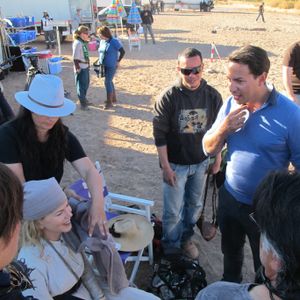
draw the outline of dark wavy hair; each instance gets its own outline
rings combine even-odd
[[[4,240],[7,244],[11,238],[12,234],[16,227],[18,223],[22,220],[23,200],[23,189],[20,181],[17,177],[8,167],[1,163],[0,164],[0,238]]]
[[[270,68],[270,61],[268,57],[267,52],[263,49],[259,47],[251,45],[247,45],[234,51],[230,54],[228,58],[229,62],[235,62],[235,63],[247,65],[251,73],[252,74],[256,77],[264,73],[264,72],[268,73]]]
[[[32,119],[32,112],[21,106],[15,121],[19,123],[20,130],[19,134],[22,141],[22,154],[21,152],[23,166],[26,165],[27,174],[25,174],[26,179],[30,180],[38,178],[43,178],[43,172],[44,168],[48,168],[48,170],[56,170],[61,163],[63,163],[67,149],[67,134],[66,136],[67,129],[59,118],[51,130],[49,130],[49,135],[46,143],[47,145],[42,153],[39,150],[39,142],[36,129]],[[42,160],[44,164],[40,164]]]
[[[282,299],[300,299],[300,173],[295,172],[291,173],[286,171],[279,171],[271,173],[262,181],[257,190],[254,197],[255,213],[255,218],[261,231],[268,239],[282,261],[282,267],[277,274],[276,285],[272,292],[277,295]]]

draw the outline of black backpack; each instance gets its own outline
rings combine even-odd
[[[179,255],[176,259],[169,260],[165,258],[161,258],[159,264],[156,264],[154,268],[154,273],[152,279],[152,292],[163,300],[177,300],[181,299],[190,300],[195,299],[195,298],[199,291],[207,286],[206,276],[205,272],[201,266],[199,265],[198,261],[192,260],[183,255]]]

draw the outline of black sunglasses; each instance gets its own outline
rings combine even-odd
[[[195,67],[190,69],[180,68],[181,73],[186,76],[190,75],[191,73],[194,74],[199,74],[201,72],[202,68],[201,64],[200,66]]]

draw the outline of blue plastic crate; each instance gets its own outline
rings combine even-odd
[[[15,33],[9,33],[10,38],[12,39],[15,44],[19,44],[19,36]]]
[[[26,31],[27,35],[27,41],[32,41],[36,39],[36,31],[34,30],[28,30]]]
[[[19,41],[20,45],[22,43],[26,43],[28,41],[27,38],[27,32],[25,31],[24,31],[17,32],[17,35],[19,35]]]
[[[7,18],[12,22],[13,26],[14,27],[22,27],[26,26],[26,21],[25,17],[10,17],[12,18]]]
[[[19,31],[21,32],[11,33],[9,34],[12,39],[15,43],[17,45],[24,43],[28,42],[27,41],[27,35],[26,31]]]
[[[30,26],[34,25],[35,20],[34,17],[35,16],[26,16],[24,17],[25,21],[25,25],[23,26]]]

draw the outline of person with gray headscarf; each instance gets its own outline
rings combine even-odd
[[[99,300],[131,300],[135,299],[152,300],[158,299],[157,297],[144,291],[121,284],[119,290],[113,295],[107,284],[103,278],[100,279],[96,277],[83,252],[77,252],[73,250],[64,237],[64,235],[70,232],[72,228],[71,217],[72,219],[72,210],[63,191],[54,177],[44,180],[24,182],[24,204],[23,211],[24,223],[22,229],[22,246],[19,253],[18,258],[25,260],[29,268],[33,269],[30,277],[36,287],[25,292],[39,299],[48,300],[66,299]],[[119,274],[111,274],[116,277]]]

